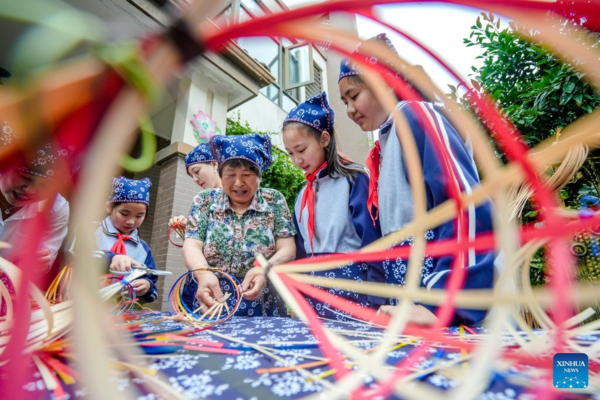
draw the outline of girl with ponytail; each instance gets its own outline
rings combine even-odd
[[[294,220],[298,233],[296,237],[297,258],[316,257],[333,253],[353,252],[373,242],[381,236],[378,220],[373,222],[371,215],[372,209],[368,206],[369,178],[365,168],[354,163],[345,156],[338,152],[334,129],[334,113],[328,103],[324,92],[295,107],[284,120],[282,132],[285,148],[294,163],[304,171],[307,181],[306,185],[297,196],[294,209]],[[348,279],[360,282],[370,281],[383,282],[384,278],[381,263],[364,263],[360,262],[331,270],[310,272],[314,275],[340,279]],[[364,307],[378,308],[384,301],[380,298],[337,288],[332,288],[328,292],[353,301]],[[306,298],[319,315],[326,318],[344,319],[344,314],[312,298]]]

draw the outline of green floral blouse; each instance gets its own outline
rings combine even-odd
[[[189,214],[185,237],[199,240],[204,242],[203,253],[209,265],[239,277],[243,277],[248,270],[252,268],[256,255],[263,254],[268,258],[276,252],[275,237],[293,237],[296,233],[291,214],[285,199],[281,193],[273,189],[259,188],[246,212],[241,216],[237,215],[231,207],[227,194],[221,189],[214,189],[202,191],[195,197]]]

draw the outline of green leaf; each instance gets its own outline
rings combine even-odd
[[[538,213],[538,211],[536,210],[532,210],[534,211],[530,211],[525,214],[526,219],[527,218],[531,218],[531,219],[536,217]]]
[[[570,194],[569,193],[566,189],[561,189],[559,193],[561,198],[561,199],[565,200],[565,199],[569,198]]]
[[[477,17],[476,23],[477,27],[478,28],[482,28],[482,24],[480,18],[481,17]]]
[[[563,88],[563,91],[567,93],[572,93],[575,87],[575,83],[571,82],[569,82],[565,84]]]

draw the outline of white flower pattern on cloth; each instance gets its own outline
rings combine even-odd
[[[388,257],[382,262],[386,284],[392,286],[402,286],[405,284],[405,280],[408,264],[406,260],[402,260],[401,256],[392,261]],[[423,282],[431,273],[434,267],[433,262],[433,258],[425,255],[421,272],[421,282]],[[414,243],[414,236],[409,236],[403,241],[396,244],[396,245],[403,246],[407,245],[412,246]],[[431,241],[435,238],[435,234],[433,230],[429,230],[424,233],[424,236],[427,241]],[[394,305],[398,304],[398,299],[389,299],[389,304]]]
[[[176,357],[159,359],[159,360],[150,366],[150,368],[158,370],[175,369],[179,373],[183,372],[196,366],[199,362],[201,358],[208,358],[208,354],[198,354],[196,355],[187,354]]]
[[[211,152],[220,166],[225,162],[231,159],[243,159],[251,162],[257,165],[261,170],[265,170],[271,165],[272,159],[272,145],[269,135],[263,134],[247,134],[239,136],[226,136],[218,135],[213,137],[210,142]]]
[[[22,165],[15,167],[18,169],[34,175],[50,179],[55,175],[55,163],[61,158],[67,157],[75,151],[74,146],[62,147],[55,143],[46,143],[39,146],[32,159],[28,160]],[[0,146],[7,146],[17,139],[18,135],[10,125],[5,121],[0,121],[2,127],[0,130]],[[80,168],[74,164],[71,167],[70,175],[74,174]]]
[[[229,384],[216,385],[212,383],[213,379],[213,376],[220,373],[217,371],[204,370],[201,374],[187,375],[176,377],[171,377],[169,380],[175,389],[183,394],[187,399],[202,399],[214,396],[221,396],[229,388]]]
[[[11,144],[14,139],[14,132],[11,126],[6,123],[7,122],[3,120],[2,131],[0,135],[0,141],[5,145]]]
[[[238,356],[208,353],[189,353],[183,351],[172,356],[150,359],[149,367],[163,373],[162,380],[189,400],[202,398],[252,400],[277,398],[290,399],[302,398],[323,391],[324,387],[317,381],[308,381],[307,377],[296,371],[257,374],[256,369],[295,365],[311,361],[307,356],[323,356],[315,346],[291,349],[279,354],[284,360],[276,361],[261,353],[253,351],[241,351]],[[256,318],[235,317],[211,329],[236,339],[252,343],[265,342],[279,336],[281,344],[286,342],[285,336],[297,335],[296,341],[310,344],[316,341],[304,323],[297,319],[260,317]],[[384,335],[380,329],[361,323],[324,320],[324,326],[335,331],[361,331],[360,335],[354,336],[356,346],[364,350],[378,345],[371,339],[380,338]],[[532,399],[525,391],[502,378],[493,380],[491,387],[477,397],[482,400],[527,400]],[[437,348],[430,348],[422,358],[418,359],[416,367],[422,369],[437,363],[461,357],[460,351],[446,349],[442,355]],[[154,319],[160,319],[164,314],[144,314],[145,323],[140,328],[145,330],[158,331],[190,327],[171,320],[164,320],[157,324],[150,323]],[[117,389],[130,391],[153,378],[135,378],[131,380],[125,372],[110,379]],[[32,375],[32,379],[23,386],[23,390],[36,393],[47,399],[53,399],[53,395],[47,391],[40,375],[37,371]],[[457,382],[442,375],[430,374],[422,381],[442,391],[456,388]],[[241,346],[204,330],[192,336],[196,338],[219,342],[233,348]],[[388,353],[388,362],[395,363],[411,353],[411,347],[424,344],[419,342]],[[66,385],[66,398],[86,398],[89,394],[85,388]],[[160,391],[156,393],[140,392],[137,400],[160,400],[169,398],[169,393]],[[315,375],[328,371],[330,366],[310,370]],[[377,384],[372,377],[366,377],[363,382],[368,386]],[[453,327],[445,331],[450,335],[459,335],[458,329]],[[489,332],[482,328],[475,328],[479,334]],[[508,374],[521,373],[515,369]]]
[[[295,107],[291,110],[284,120],[284,124],[291,122],[298,122],[314,128],[319,132],[327,131],[331,132],[333,127],[334,113],[328,102],[326,92],[321,93],[316,95]]]
[[[144,178],[140,180],[133,180],[121,176],[113,179],[110,198],[109,201],[114,203],[135,202],[143,203],[149,205],[150,203],[150,187],[153,185],[149,178]]]
[[[257,379],[245,379],[243,383],[250,383],[253,387],[264,386],[268,387],[275,396],[288,398],[301,393],[306,394],[315,392],[319,392],[322,390],[321,386],[313,381],[308,382],[305,377],[293,372],[285,372],[281,374],[271,374],[267,373],[263,374]]]
[[[215,157],[212,155],[209,143],[201,143],[194,148],[191,152],[187,154],[185,158],[185,162],[186,168],[192,165],[200,163],[205,163],[209,162],[216,161]]]

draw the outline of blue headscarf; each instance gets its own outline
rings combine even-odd
[[[56,174],[60,161],[68,162],[67,158],[72,155],[75,149],[73,146],[66,147],[54,142],[46,142],[38,147],[34,152],[23,154],[22,158],[18,159],[14,168],[28,173],[34,175],[48,179],[53,179]],[[13,142],[18,140],[18,135],[9,124],[4,121],[0,121],[0,149],[10,146]],[[67,164],[68,172],[71,177],[78,171],[79,167],[78,163],[71,162],[71,164]]]
[[[185,160],[186,170],[190,166],[200,163],[215,162],[216,160],[211,151],[210,146],[208,142],[202,143],[195,147],[191,152],[186,155]]]
[[[113,179],[111,194],[109,202],[114,203],[143,203],[149,206],[150,204],[150,188],[152,185],[151,179],[146,178],[139,180],[133,180],[122,176]]]
[[[322,92],[297,106],[288,114],[284,120],[284,124],[287,122],[298,122],[311,127],[322,133],[325,131],[332,132],[334,121],[334,113],[327,100],[327,96],[325,92]]]
[[[339,75],[338,82],[343,78],[349,76],[355,76],[360,75],[364,72],[360,66],[353,62],[347,57],[346,57],[341,60],[340,67],[340,71]],[[370,41],[376,41],[385,43],[390,50],[397,54],[396,50],[392,43],[385,33],[382,33],[378,35],[367,40]],[[367,56],[365,60],[369,63],[373,65],[379,64],[378,58],[374,56]],[[384,62],[387,66],[391,65],[390,61],[384,60]],[[354,54],[355,54],[359,51],[357,50]]]
[[[263,171],[271,165],[272,157],[272,147],[269,135],[253,134],[247,134],[240,136],[225,136],[219,135],[212,138],[210,142],[211,150],[220,167],[228,160],[237,159],[241,159],[246,160],[256,165]]]

